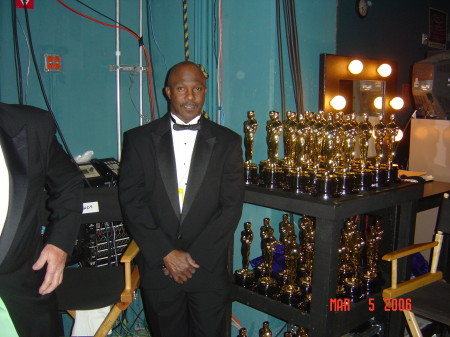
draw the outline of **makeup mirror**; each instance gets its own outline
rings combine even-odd
[[[386,60],[341,56],[329,54],[321,54],[320,73],[319,109],[328,112],[335,112],[342,111],[345,113],[353,113],[360,115],[366,113],[370,116],[377,116],[382,113],[386,115],[395,112],[390,105],[390,101],[395,97],[396,89],[397,67],[394,62]],[[344,97],[346,102],[345,107],[341,109],[337,109],[330,104],[335,96],[340,96]]]

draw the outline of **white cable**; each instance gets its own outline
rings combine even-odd
[[[19,19],[17,19],[17,21],[22,31],[24,37],[26,41],[28,54],[28,62],[27,71],[25,91],[24,100],[26,104],[27,102],[27,97],[29,80],[31,61],[30,53],[31,55],[29,42],[26,34],[21,24]]]

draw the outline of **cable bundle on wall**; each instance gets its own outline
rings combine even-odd
[[[301,73],[301,66],[299,50],[297,30],[296,20],[295,5],[294,0],[283,0],[283,4],[285,23],[286,36],[288,51],[291,73],[297,112],[304,113],[304,106],[303,91]]]
[[[75,0],[92,10],[115,23],[115,25],[109,24],[96,19],[91,17],[76,10],[70,7],[64,3],[60,0],[55,0],[59,3],[71,11],[81,16],[105,26],[123,30],[129,33],[133,36],[139,41],[139,45],[143,47],[144,52],[147,65],[147,80],[148,86],[152,120],[156,119],[155,118],[155,107],[153,94],[152,75],[152,71],[150,57],[145,46],[143,42],[143,38],[130,29],[124,25],[109,17],[97,11],[78,0]]]
[[[60,136],[61,140],[66,151],[69,155],[73,161],[73,157],[62,133],[58,123],[55,117],[52,109],[47,97],[40,73],[39,67],[35,56],[32,37],[31,33],[31,29],[29,21],[27,4],[26,6],[25,4],[24,9],[28,39],[27,39],[29,47],[36,73],[47,109],[50,113],[54,122],[57,131]],[[17,25],[18,23],[16,15],[15,5],[15,1],[13,0],[11,2],[13,16],[14,48],[15,54],[16,68],[17,74],[19,103],[23,105],[23,98],[22,75],[20,61],[20,52],[18,44],[17,33]]]
[[[17,23],[18,25],[17,16],[17,10],[14,1],[12,1],[11,9],[12,19],[12,26],[14,46],[14,57],[16,73],[16,83],[18,94],[18,99],[20,104],[23,104],[23,93],[22,76],[20,56],[18,41],[17,30]]]
[[[276,8],[277,38],[278,50],[279,66],[280,80],[281,102],[281,110],[283,119],[286,119],[286,110],[285,106],[286,102],[285,93],[284,80],[283,49],[282,45],[281,26],[281,13],[280,6],[281,8],[280,0],[276,0]]]

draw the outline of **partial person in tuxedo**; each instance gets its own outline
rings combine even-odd
[[[186,61],[172,66],[167,78],[165,93],[170,102],[170,112],[161,118],[125,133],[119,179],[119,197],[124,218],[133,237],[141,249],[140,269],[142,294],[146,316],[153,337],[197,337],[224,336],[226,305],[229,301],[230,281],[227,269],[227,250],[242,213],[244,185],[241,137],[234,132],[207,119],[202,113],[207,88],[205,75],[196,64]]]
[[[82,176],[56,139],[54,123],[49,112],[31,106],[0,104],[0,336],[41,337],[55,337],[63,335],[61,320],[57,310],[56,298],[53,291],[62,281],[67,254],[73,249],[79,228],[82,203]],[[45,241],[42,232],[42,225],[47,225],[45,232]],[[46,201],[50,216],[45,208]]]

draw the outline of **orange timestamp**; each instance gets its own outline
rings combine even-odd
[[[384,311],[412,311],[412,302],[410,298],[387,298],[383,300],[384,302]],[[351,311],[351,300],[348,298],[330,298],[329,305],[330,311]],[[368,310],[373,311],[376,309],[375,300],[374,298],[368,298]]]

